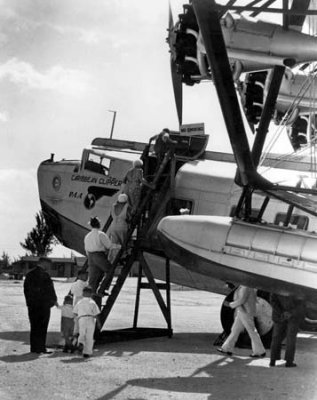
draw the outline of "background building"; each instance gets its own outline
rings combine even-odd
[[[87,257],[58,258],[49,258],[51,264],[47,271],[51,277],[55,277],[66,278],[76,277],[78,272],[83,266]],[[30,270],[36,266],[38,262],[40,257],[32,256],[23,256],[17,262],[12,263],[12,267],[11,271],[15,279],[20,279],[27,274]]]

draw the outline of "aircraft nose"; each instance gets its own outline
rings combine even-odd
[[[193,243],[195,238],[194,231],[196,229],[189,229],[193,227],[193,222],[192,217],[188,216],[171,216],[162,219],[159,224],[157,228],[159,233],[166,238],[174,241],[175,240],[181,243]]]

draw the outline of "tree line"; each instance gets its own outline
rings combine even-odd
[[[54,245],[58,244],[58,241],[55,237],[52,231],[46,221],[42,211],[39,211],[35,216],[36,223],[34,228],[28,233],[24,241],[20,243],[21,247],[29,253],[29,255],[38,256],[47,256],[52,252]],[[7,252],[3,251],[1,258],[3,269],[6,269],[10,266],[11,262],[10,258]]]

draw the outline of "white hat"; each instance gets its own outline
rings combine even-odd
[[[143,166],[143,161],[139,159],[137,159],[133,161],[133,167],[140,168],[144,167]]]
[[[125,194],[119,194],[118,198],[118,202],[120,203],[124,203],[128,201],[128,196]]]

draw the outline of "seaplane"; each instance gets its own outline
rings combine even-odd
[[[153,195],[151,208],[146,211],[146,217],[154,216],[143,238],[144,254],[155,278],[164,280],[164,259],[158,253],[158,249],[171,259],[171,282],[224,295],[230,294],[229,282],[235,285],[243,283],[261,290],[304,296],[308,305],[307,317],[313,324],[317,318],[317,254],[314,250],[317,240],[317,232],[316,177],[310,155],[301,150],[290,156],[282,158],[272,153],[263,159],[263,147],[269,123],[272,118],[281,81],[287,68],[316,60],[317,39],[290,28],[295,24],[296,16],[308,15],[308,2],[294,2],[290,9],[284,4],[283,8],[270,8],[271,1],[257,7],[257,0],[244,7],[234,6],[234,0],[221,5],[209,0],[196,0],[186,5],[184,14],[189,14],[191,21],[191,45],[194,37],[198,69],[184,75],[184,70],[178,67],[179,52],[183,58],[188,48],[187,42],[179,40],[177,35],[187,29],[182,23],[187,17],[182,16],[174,27],[170,11],[169,34],[167,40],[171,50],[171,70],[180,130],[171,131],[170,137],[176,141],[172,187],[157,188]],[[41,163],[38,169],[38,183],[41,206],[47,222],[63,245],[84,254],[83,239],[89,229],[87,222],[91,216],[97,215],[105,227],[109,217],[111,206],[120,192],[123,179],[134,160],[146,155],[147,159],[144,175],[150,182],[155,170],[156,160],[152,143],[101,138],[95,138],[82,154],[81,159],[54,161],[54,155]],[[191,81],[209,80],[216,88],[234,154],[219,153],[208,150],[208,136],[202,123],[182,125],[182,84]],[[250,149],[241,112],[244,107],[239,97],[239,80],[242,75],[268,69],[273,69],[265,96],[252,151]],[[247,11],[255,15],[269,11],[284,14],[284,26],[268,23],[262,25],[249,18],[228,16],[229,11],[240,13]],[[283,42],[296,41],[298,48],[288,50],[279,45],[272,47],[279,40]],[[267,333],[270,323],[263,317],[263,332]],[[243,38],[248,42],[248,49],[237,47]],[[237,26],[243,27],[234,38]],[[262,41],[261,34],[270,40]],[[187,215],[180,215],[185,208]],[[259,43],[254,39],[259,34]]]

